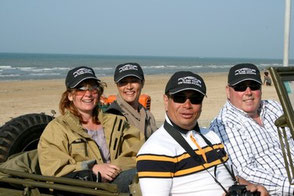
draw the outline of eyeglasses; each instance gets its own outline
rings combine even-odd
[[[78,87],[74,90],[76,90],[76,92],[84,94],[85,93],[87,92],[85,91],[89,91],[93,93],[98,93],[99,86],[95,85],[91,86],[89,85],[85,85],[87,86],[82,86]]]
[[[170,95],[170,96],[176,104],[177,103],[185,103],[187,99],[189,99],[192,105],[193,104],[201,104],[203,100],[204,96],[199,94],[192,95],[188,97],[184,94],[180,94],[176,93],[178,94]]]
[[[257,83],[251,83],[247,84],[238,84],[234,86],[229,86],[232,87],[235,91],[242,92],[246,91],[247,87],[248,87],[253,91],[259,90],[261,89],[261,85]]]

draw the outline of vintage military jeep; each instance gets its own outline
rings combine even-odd
[[[0,172],[7,174],[7,176],[0,178],[0,195],[53,195],[55,194],[54,190],[62,191],[66,195],[82,194],[87,195],[125,195],[118,192],[116,185],[105,183],[88,182],[79,180],[56,177],[48,177],[37,174],[4,169],[0,168]],[[28,114],[12,119],[0,128],[0,162],[4,162],[9,156],[13,154],[30,150],[36,148],[40,135],[45,127],[54,117],[52,116],[41,113],[42,114]],[[294,113],[293,109],[294,105],[294,67],[270,67],[269,70],[282,106],[285,114],[275,121],[280,138],[280,142],[283,148],[284,159],[288,175],[289,181],[292,182],[294,174],[293,159],[291,155],[285,131],[286,127],[290,128],[293,140],[294,136]],[[149,103],[142,103],[150,109],[150,97],[144,100]],[[134,190],[130,195],[139,195],[139,193]]]
[[[99,183],[59,177],[48,177],[40,175],[40,172],[35,172],[35,171],[28,173],[20,171],[0,168],[0,196],[17,196],[26,195],[30,196],[47,195],[92,195],[110,196],[119,195],[130,195],[128,194],[118,193],[117,185],[106,183]],[[36,149],[39,138],[45,127],[54,117],[43,113],[37,114],[27,114],[13,119],[3,125],[0,129],[0,162],[5,162],[9,156],[19,153]],[[23,167],[21,164],[19,167]]]
[[[40,175],[40,171],[23,172],[18,170],[12,170],[0,168],[0,196],[15,195],[92,195],[101,195],[105,196],[110,195],[127,195],[118,192],[117,185],[106,183],[99,183],[58,177],[48,177]],[[9,121],[0,127],[0,164],[6,161],[7,159],[16,154],[30,151],[37,148],[38,141],[44,129],[49,122],[54,119],[53,115],[32,113],[20,116]],[[150,111],[151,99],[149,95],[143,94],[140,97],[139,102]],[[103,97],[103,105],[101,105],[102,109],[103,109],[117,98],[113,95],[107,97]],[[132,195],[138,195],[138,192],[132,191]],[[25,168],[27,167],[21,166],[18,168]]]
[[[294,139],[294,82],[294,67],[270,67],[269,70],[279,98],[281,104],[283,108],[284,113],[281,117],[276,120],[275,125],[277,126],[277,130],[279,135],[280,143],[282,147],[285,166],[286,166],[287,173],[290,184],[294,184],[293,180],[294,176],[293,157],[291,155],[290,149],[286,132],[286,128],[289,128],[291,135],[291,139]]]

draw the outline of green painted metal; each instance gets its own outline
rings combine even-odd
[[[284,160],[287,173],[290,184],[294,184],[293,179],[294,175],[293,158],[291,155],[290,149],[286,132],[286,127],[290,128],[290,132],[293,140],[294,136],[294,112],[293,108],[294,106],[290,99],[286,88],[285,83],[290,81],[294,81],[294,67],[270,67],[269,70],[279,98],[281,104],[283,108],[284,114],[274,122],[277,128],[282,149],[283,155]]]
[[[0,172],[8,174],[8,177],[4,177],[0,178],[0,182],[5,183],[16,185],[20,185],[24,187],[24,189],[29,188],[29,189],[38,188],[44,188],[48,190],[48,191],[53,189],[63,191],[75,193],[79,193],[91,195],[112,196],[121,196],[129,194],[119,193],[118,190],[117,185],[113,184],[84,181],[79,180],[60,177],[55,177],[45,176],[17,171],[0,168]]]

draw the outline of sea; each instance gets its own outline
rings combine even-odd
[[[142,66],[145,75],[171,74],[177,71],[190,71],[198,73],[228,72],[229,68],[234,65],[240,63],[252,63],[258,66],[261,71],[271,66],[282,66],[283,60],[281,59],[265,59],[243,58],[223,58],[189,57],[175,57],[153,56],[129,56],[107,55],[89,55],[67,54],[38,54],[16,53],[0,53],[0,81],[13,80],[29,80],[52,79],[64,79],[69,69],[79,66],[88,66],[93,68],[98,77],[113,76],[115,68],[118,64],[130,62],[137,62]],[[294,66],[294,60],[289,60],[289,66]]]

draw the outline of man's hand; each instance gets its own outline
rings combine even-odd
[[[260,196],[269,196],[269,194],[264,186],[254,184],[250,183],[250,184],[246,186],[246,189],[251,192],[255,192],[256,191],[260,192]]]
[[[260,192],[260,196],[269,196],[269,194],[265,187],[261,185],[255,184],[253,184],[242,178],[238,176],[236,176],[236,178],[240,184],[245,185],[247,185],[246,188],[248,191],[253,192],[257,191]]]
[[[99,174],[100,172],[102,178],[102,182],[109,182],[113,180],[118,176],[121,171],[121,169],[113,164],[104,163],[102,164],[95,164],[92,169],[93,173],[97,175],[99,171]]]

